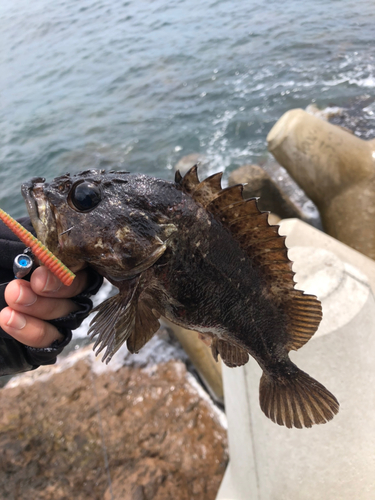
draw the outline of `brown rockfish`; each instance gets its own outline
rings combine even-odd
[[[35,178],[21,187],[37,237],[67,266],[88,265],[95,269],[119,289],[119,293],[98,305],[89,333],[98,337],[94,348],[106,349],[104,357],[108,361],[125,341],[130,352],[137,353],[159,328],[158,318],[162,316],[185,328],[198,331],[205,340],[209,339],[214,359],[220,355],[224,363],[230,367],[244,365],[252,355],[263,370],[260,382],[260,406],[265,414],[280,425],[301,428],[329,421],[338,411],[339,405],[335,397],[323,386],[301,370],[289,359],[288,352],[302,347],[317,330],[322,317],[321,306],[316,297],[295,289],[284,237],[278,235],[278,226],[268,225],[268,214],[259,212],[255,199],[243,200],[241,184],[222,190],[220,173],[199,182],[196,165],[183,177],[177,172],[174,182],[123,172],[90,170],[74,175],[66,174],[46,184],[43,178]]]

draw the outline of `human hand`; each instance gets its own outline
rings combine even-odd
[[[40,266],[32,273],[30,282],[18,279],[12,281],[6,286],[4,297],[8,306],[0,311],[0,326],[4,331],[23,344],[35,348],[49,347],[55,340],[62,341],[64,338],[57,328],[46,321],[63,317],[80,308],[70,299],[86,289],[88,280],[87,271],[83,270],[78,272],[71,286],[64,286],[45,266]]]

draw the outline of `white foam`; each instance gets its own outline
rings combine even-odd
[[[327,81],[324,81],[324,85],[328,86],[330,87],[339,85],[348,81],[348,77],[341,77],[343,78],[339,78]]]
[[[365,78],[361,78],[363,79],[357,78],[353,78],[349,79],[349,83],[352,84],[356,85],[360,87],[370,88],[374,88],[375,86],[375,77],[372,76],[372,75]]]
[[[112,294],[115,288],[106,280],[104,280],[103,285],[95,296],[92,297],[93,303],[94,303],[94,307],[101,303],[105,300]],[[85,319],[79,328],[74,331],[74,338],[86,338],[88,329],[91,321],[94,315],[90,315],[89,317]]]

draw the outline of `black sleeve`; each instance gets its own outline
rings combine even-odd
[[[89,269],[89,285],[85,291],[72,299],[80,308],[77,312],[69,314],[68,316],[50,321],[65,338],[62,342],[55,341],[52,345],[46,348],[33,348],[20,343],[0,328],[0,375],[10,375],[34,369],[41,365],[52,364],[56,362],[56,357],[70,341],[72,337],[71,331],[77,328],[87,316],[93,307],[89,296],[96,293],[102,285],[103,279],[95,270]],[[8,282],[14,279],[13,270],[13,264],[14,258],[25,250],[25,245],[0,221],[0,310],[7,306],[4,297],[4,291]],[[23,218],[18,220],[26,229],[35,234],[29,218]]]

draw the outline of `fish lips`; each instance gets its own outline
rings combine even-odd
[[[55,216],[44,191],[46,185],[44,177],[34,177],[29,181],[21,185],[21,193],[24,198],[30,219],[38,237],[50,250],[57,244],[57,233]]]

